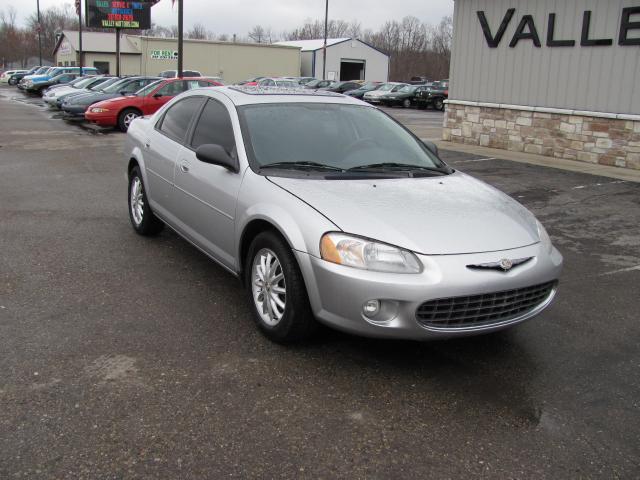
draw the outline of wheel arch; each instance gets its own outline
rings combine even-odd
[[[293,250],[293,247],[290,241],[281,229],[272,221],[264,218],[259,217],[251,220],[244,226],[240,235],[238,245],[238,258],[239,276],[244,283],[246,264],[246,258],[252,241],[261,233],[267,231],[273,232],[277,235]]]

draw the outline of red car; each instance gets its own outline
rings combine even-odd
[[[117,126],[121,131],[126,132],[130,124],[135,118],[152,114],[175,96],[190,89],[203,87],[222,86],[222,84],[213,80],[199,77],[177,78],[159,80],[145,87],[134,94],[115,98],[99,102],[90,106],[85,113],[85,119],[100,126]]]

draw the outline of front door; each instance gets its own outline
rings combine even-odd
[[[187,225],[192,240],[211,255],[232,270],[236,270],[235,239],[235,224],[236,202],[242,179],[242,173],[233,172],[220,166],[204,163],[196,158],[195,150],[202,144],[220,144],[233,158],[237,155],[235,139],[230,116],[226,107],[219,101],[209,98],[196,122],[191,140],[188,145],[180,152],[176,166],[175,181],[178,209],[177,216]]]

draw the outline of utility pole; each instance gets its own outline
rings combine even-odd
[[[38,33],[39,55],[39,66],[42,66],[42,43],[41,34],[42,28],[41,21],[41,17],[39,5],[39,0],[37,0],[37,9]]]
[[[178,0],[178,56],[177,77],[179,78],[183,76],[183,12],[183,0]]]
[[[116,76],[120,76],[120,40],[121,30],[120,28],[116,28]]]
[[[326,0],[325,15],[324,35],[323,54],[323,75],[322,79],[326,81],[326,51],[327,47],[328,25],[328,8],[329,0]]]
[[[83,71],[83,58],[82,35],[82,25],[81,4],[81,0],[76,0],[76,11],[78,15],[79,25],[79,60],[80,74],[82,77]]]

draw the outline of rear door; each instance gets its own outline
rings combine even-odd
[[[176,210],[175,206],[174,181],[176,161],[182,149],[192,122],[196,114],[200,109],[204,100],[202,97],[189,97],[172,104],[157,121],[156,125],[148,130],[148,136],[143,143],[147,188],[152,207],[157,209],[160,214],[166,218],[174,215]]]
[[[187,146],[180,153],[175,172],[175,181],[179,219],[186,224],[191,240],[230,269],[236,270],[235,241],[235,218],[237,197],[242,179],[241,173],[232,172],[220,166],[204,163],[197,159],[195,152],[198,147],[205,144],[217,144],[222,146],[232,158],[237,158],[236,142],[230,113],[226,106],[216,99],[208,98],[194,125],[192,134]]]

